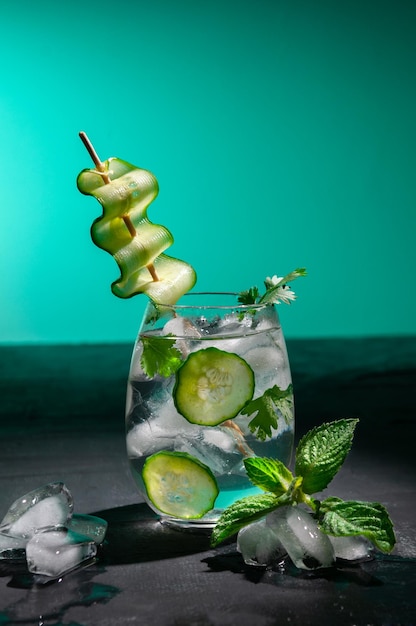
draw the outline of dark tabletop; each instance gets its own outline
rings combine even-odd
[[[23,571],[11,572],[0,565],[0,624],[34,624],[38,626],[97,626],[125,624],[194,626],[351,625],[416,625],[416,540],[415,536],[416,337],[352,339],[294,340],[288,342],[295,392],[297,438],[319,423],[343,417],[360,417],[353,448],[325,495],[382,502],[387,508],[396,528],[397,546],[391,555],[379,555],[372,561],[332,571],[302,572],[293,567],[264,570],[245,566],[232,540],[212,550],[207,536],[176,531],[164,527],[141,500],[130,476],[124,448],[124,397],[132,345],[0,346],[0,520],[14,499],[48,482],[63,481],[73,493],[76,513],[96,513],[109,522],[106,540],[94,565],[64,577],[61,582],[39,586]]]

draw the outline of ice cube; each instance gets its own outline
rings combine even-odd
[[[170,334],[176,337],[183,338],[200,338],[201,334],[188,318],[177,316],[168,321],[163,328],[162,335],[166,335]]]
[[[250,313],[243,316],[238,313],[230,313],[221,318],[218,323],[218,333],[229,336],[245,333],[251,329],[256,328],[258,322]]]
[[[261,341],[261,337],[268,338],[270,335],[267,331],[277,330],[274,320],[264,316],[248,313],[242,315],[240,311],[226,315],[218,321],[215,329],[216,334],[229,337],[236,336],[244,336],[245,341],[248,341],[248,345],[254,346]],[[251,344],[249,339],[252,339]]]
[[[236,354],[241,356],[244,350],[247,346],[247,342],[249,341],[250,337],[242,337],[238,336],[234,338],[227,335],[223,337],[210,337],[209,343],[207,342],[205,346],[203,339],[201,342],[202,348],[214,347],[225,352]]]
[[[58,577],[74,569],[84,562],[94,557],[97,551],[97,546],[90,538],[64,528],[41,531],[34,535],[28,542],[26,548],[26,556],[28,568],[31,573],[40,574],[51,577]]]
[[[259,395],[271,386],[278,384],[280,388],[286,389],[291,382],[291,374],[289,368],[288,361],[282,350],[275,345],[260,346],[256,346],[244,353],[243,357],[256,373],[256,393]]]
[[[357,561],[366,560],[372,558],[372,545],[364,536],[352,536],[342,537],[328,536],[333,547],[336,558],[351,561]]]
[[[67,526],[68,529],[81,535],[87,536],[97,544],[101,544],[104,540],[108,525],[106,521],[98,517],[92,515],[78,514],[73,514],[73,515]]]
[[[139,423],[136,425],[127,433],[126,440],[127,453],[129,458],[134,458],[152,454],[163,449],[168,448],[171,444],[171,437],[163,437],[157,434],[157,429],[152,427],[150,420]]]
[[[197,458],[202,462],[207,465],[217,474],[226,474],[231,472],[234,466],[240,463],[241,457],[238,453],[237,444],[235,439],[231,433],[227,433],[225,429],[212,429],[208,427],[196,431],[193,436],[186,435],[178,435],[174,441],[174,451],[186,452]]]
[[[242,459],[249,456],[253,456],[255,454],[246,441],[243,433],[236,422],[232,420],[228,420],[215,429],[206,427],[203,431],[203,437],[204,443],[208,445],[210,450],[217,449],[222,456],[225,454],[232,455],[227,462],[229,472],[232,468],[232,473],[242,473],[246,476],[246,471],[243,464]],[[237,462],[239,469],[234,466]]]
[[[4,549],[15,548],[24,548],[27,542],[26,538],[20,537],[15,537],[2,532],[0,532],[0,551]]]
[[[233,430],[224,426],[220,426],[214,429],[212,428],[204,428],[202,432],[203,439],[206,444],[210,446],[214,446],[226,452],[234,452],[237,446],[236,438],[233,436]],[[234,431],[234,432],[238,433],[238,431]]]
[[[237,550],[241,553],[246,564],[258,566],[267,566],[277,562],[284,556],[285,551],[280,541],[270,526],[266,524],[266,520],[263,519],[242,528],[239,532],[237,538]]]
[[[137,424],[127,433],[126,441],[128,456],[131,458],[152,454],[163,449],[167,449],[171,448],[176,437],[186,433],[192,436],[198,432],[199,427],[190,423],[176,411],[171,397],[168,402],[152,405],[152,417]]]
[[[170,334],[177,338],[174,346],[179,350],[184,358],[188,357],[190,350],[190,345],[188,339],[199,339],[202,335],[189,319],[178,316],[173,318],[166,323],[163,329],[163,335],[167,335]]]
[[[67,487],[62,482],[54,482],[32,491],[15,501],[10,507],[0,525],[0,531],[9,535],[13,536],[29,538],[39,529],[46,527],[52,527],[65,526],[71,518],[73,509],[73,499]]]
[[[308,512],[298,506],[284,506],[270,513],[266,518],[267,525],[275,532],[292,561],[298,567],[302,569],[315,569],[333,566],[334,560],[334,551],[329,537],[320,530],[316,522]]]
[[[26,539],[22,537],[14,537],[6,534],[0,531],[0,560],[21,560],[25,558],[25,553]]]

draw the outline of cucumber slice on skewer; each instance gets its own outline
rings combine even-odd
[[[168,451],[161,451],[149,457],[146,461],[142,472],[142,476],[149,500],[163,513],[182,519],[195,519],[200,518],[212,508],[219,492],[214,475],[207,466],[191,455],[187,453]]]
[[[176,373],[176,379],[173,395],[176,408],[189,422],[205,426],[214,426],[236,416],[248,401],[252,399],[254,391],[254,375],[253,371],[246,361],[236,354],[225,352],[213,347],[192,352]]]

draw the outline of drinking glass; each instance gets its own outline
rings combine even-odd
[[[147,503],[160,517],[161,521],[180,528],[211,529],[224,509],[240,498],[261,492],[246,477],[244,458],[255,456],[279,459],[286,464],[290,464],[294,435],[294,411],[290,367],[284,338],[275,304],[241,305],[236,293],[189,293],[175,305],[158,305],[149,301],[133,351],[129,375],[126,405],[126,444],[131,473],[140,492]],[[218,494],[210,510],[197,517],[189,516],[189,512],[181,508],[182,493],[173,488],[164,495],[166,507],[153,497],[142,471],[158,453],[169,453],[166,458],[189,459],[206,469],[216,482]],[[167,476],[158,477],[165,484],[179,468],[167,468]],[[222,413],[216,414],[216,406],[226,406]],[[189,488],[199,490],[198,482]],[[172,511],[169,501],[175,505]]]

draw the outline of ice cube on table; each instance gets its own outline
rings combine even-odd
[[[300,569],[313,569],[330,567],[335,563],[334,550],[329,537],[320,530],[316,522],[308,512],[298,506],[284,506],[267,515],[266,523],[278,537],[292,561]]]
[[[286,553],[281,543],[271,527],[266,524],[266,520],[264,519],[246,526],[239,531],[237,538],[237,550],[241,553],[246,564],[257,566],[267,566],[278,562]]]
[[[25,554],[26,539],[22,537],[14,537],[1,532],[0,533],[0,560],[24,560]]]
[[[335,557],[339,559],[351,561],[357,561],[366,560],[372,558],[373,546],[364,536],[357,536],[337,537],[328,535],[334,550]]]
[[[90,538],[67,529],[66,528],[56,529],[45,530],[34,535],[28,542],[26,548],[26,556],[28,568],[31,573],[44,575],[50,577],[58,577],[63,575],[74,569],[86,561],[95,557],[97,550],[97,546]]]
[[[73,514],[73,515],[67,526],[69,530],[88,537],[97,544],[101,544],[104,540],[108,525],[106,521],[93,515],[77,514]]]
[[[0,525],[0,531],[12,536],[30,538],[37,530],[47,527],[52,527],[65,526],[71,518],[73,510],[73,499],[67,487],[61,482],[55,482],[41,487],[28,493],[14,502],[10,507]]]

